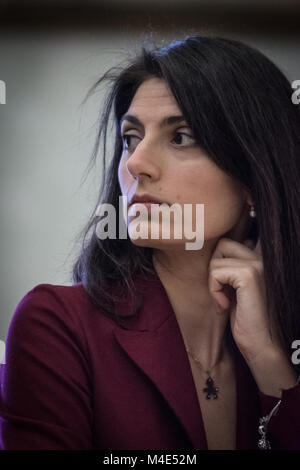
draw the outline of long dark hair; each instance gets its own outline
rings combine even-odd
[[[92,157],[94,163],[103,137],[103,179],[95,209],[103,201],[118,207],[121,192],[118,180],[118,167],[122,151],[122,143],[119,126],[120,119],[127,110],[137,89],[147,78],[156,77],[166,80],[181,110],[197,141],[223,171],[240,182],[252,197],[257,215],[252,238],[259,236],[262,249],[269,312],[278,328],[283,345],[290,354],[292,341],[300,337],[300,284],[299,280],[300,252],[300,118],[299,109],[291,101],[291,85],[280,69],[259,51],[238,41],[224,38],[190,35],[181,40],[159,47],[148,41],[142,43],[140,52],[125,65],[109,69],[90,90],[89,95],[107,80],[112,84],[101,113],[99,130]],[[92,216],[84,232],[81,252],[73,268],[73,281],[82,283],[93,302],[104,310],[113,299],[110,288],[111,282],[119,282],[118,295],[134,292],[133,278],[136,274],[153,272],[152,249],[134,245],[129,238],[100,240],[94,231],[99,217]],[[114,154],[106,170],[106,142],[108,127],[111,117],[114,131]]]

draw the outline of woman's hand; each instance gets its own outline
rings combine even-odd
[[[209,287],[212,295],[220,306],[220,313],[229,313],[232,332],[235,342],[245,355],[253,356],[273,345],[268,315],[262,257],[259,242],[253,251],[249,240],[243,244],[228,238],[221,238],[218,243],[211,258],[209,269]]]
[[[239,349],[246,360],[261,390],[267,394],[280,396],[279,389],[288,388],[294,385],[296,380],[296,375],[292,368],[288,358],[281,347],[270,321],[267,303],[263,264],[260,242],[254,248],[252,240],[246,240],[243,244],[228,238],[221,238],[215,248],[209,266],[209,290],[219,306],[219,314],[230,314],[230,323],[233,337]]]

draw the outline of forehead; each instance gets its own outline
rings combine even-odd
[[[142,111],[144,113],[151,114],[155,111],[155,114],[165,114],[166,111],[173,111],[178,113],[180,110],[176,101],[166,81],[158,78],[151,78],[143,82],[137,90],[128,109],[128,113],[137,113]]]

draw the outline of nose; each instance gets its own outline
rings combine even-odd
[[[160,174],[160,168],[158,162],[160,161],[158,153],[159,151],[156,145],[150,143],[151,142],[141,141],[134,151],[127,160],[126,165],[128,172],[136,179],[140,178],[145,176],[154,180],[159,178]]]

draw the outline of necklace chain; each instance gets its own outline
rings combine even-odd
[[[210,374],[217,365],[218,364],[218,360],[209,370],[205,370],[202,365],[199,359],[200,358],[195,357],[191,352],[187,346],[186,349],[187,353],[191,356],[193,360],[199,364],[201,368],[206,374],[210,375]]]
[[[201,389],[206,395],[206,399],[217,399],[218,397],[219,388],[215,386],[214,381],[211,376],[211,373],[216,366],[218,362],[214,364],[212,368],[209,370],[204,370],[204,369],[201,364],[200,360],[194,356],[193,355],[190,351],[189,348],[185,347],[187,352],[197,364],[199,364],[203,372],[204,371],[205,371],[208,376],[208,377],[205,383],[205,388]]]

